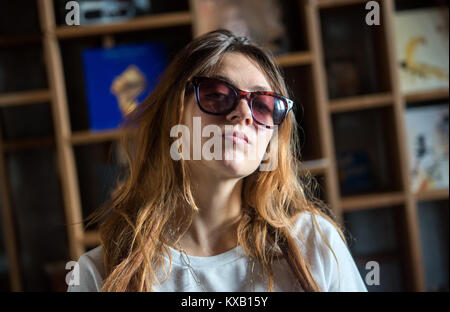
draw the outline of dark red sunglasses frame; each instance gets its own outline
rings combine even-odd
[[[288,98],[276,93],[269,91],[258,91],[250,92],[241,90],[224,80],[218,78],[206,77],[202,77],[198,76],[193,78],[191,82],[194,87],[194,91],[197,104],[201,110],[205,113],[215,115],[226,115],[233,111],[237,106],[241,98],[245,97],[249,106],[253,118],[257,123],[266,127],[270,129],[281,124],[285,119],[289,111],[293,108],[294,102]],[[225,112],[221,113],[216,113],[207,111],[201,106],[200,101],[199,92],[201,81],[213,80],[224,84],[234,91],[236,95],[236,100],[231,108]],[[256,95],[265,95],[272,96],[279,99],[284,103],[285,107],[285,111],[284,115],[279,123],[272,126],[267,125],[260,122],[254,117],[252,104],[253,100]]]

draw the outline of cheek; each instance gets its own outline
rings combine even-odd
[[[223,116],[220,116],[208,114],[205,113],[195,104],[192,111],[192,116],[191,118],[195,117],[199,117],[201,121],[202,129],[207,125],[215,125],[219,126],[224,123],[223,122]]]
[[[198,106],[193,98],[191,98],[189,102],[186,103],[186,107],[183,118],[185,119],[182,121],[192,129],[194,117],[199,117],[201,122],[201,124],[202,130],[205,125],[216,124],[214,125],[219,125],[222,116],[217,116],[204,113]]]
[[[184,104],[182,120],[182,124],[186,125],[189,127],[191,126],[192,122],[192,111],[193,107],[192,102],[192,97],[188,99],[190,100],[186,100]]]
[[[220,116],[216,116],[207,114],[200,110],[200,109],[193,99],[186,103],[183,115],[183,124],[187,126],[189,130],[189,142],[187,142],[189,145],[192,153],[193,145],[197,146],[202,147],[205,142],[210,139],[207,137],[203,137],[202,133],[205,126],[213,124],[216,125],[220,125],[219,120]],[[196,138],[200,138],[199,145],[196,142],[194,145],[194,141]]]
[[[264,155],[267,151],[273,135],[273,130],[263,129],[258,129],[257,134],[257,146],[256,144],[258,158],[261,160],[263,159]]]

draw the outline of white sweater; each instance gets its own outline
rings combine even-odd
[[[172,259],[172,270],[168,279],[160,285],[154,285],[154,291],[182,292],[187,291],[215,291],[230,292],[267,291],[267,278],[263,278],[262,268],[259,264],[251,265],[242,247],[238,246],[228,251],[214,256],[207,257],[189,256],[190,264],[194,271],[193,274],[185,263],[183,256],[177,250],[170,248]],[[311,214],[302,214],[297,221],[295,229],[297,235],[293,237],[300,238],[300,232],[306,240],[307,244],[302,244],[302,240],[298,239],[300,249],[310,262],[312,274],[322,291],[350,291],[365,292],[367,289],[351,255],[336,229],[324,217],[315,217],[322,232],[326,237],[336,256],[338,263],[318,232],[318,230],[312,231],[313,227]],[[100,291],[105,277],[103,265],[102,248],[99,246],[82,255],[78,261],[80,276],[78,285],[68,287],[68,291]],[[288,263],[284,259],[275,262],[273,267],[275,291],[301,291]],[[201,283],[200,288],[195,281],[194,273],[199,278]],[[168,269],[169,262],[167,257],[165,269]],[[165,273],[161,270],[160,276],[165,277]]]

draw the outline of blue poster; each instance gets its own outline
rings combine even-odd
[[[112,48],[97,48],[84,50],[82,55],[84,69],[89,120],[91,130],[101,130],[117,128],[126,114],[130,112],[147,97],[156,85],[167,64],[165,46],[161,43],[138,43],[134,44],[118,45]]]

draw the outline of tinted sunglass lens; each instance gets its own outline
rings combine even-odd
[[[257,95],[253,100],[252,106],[254,119],[260,123],[269,126],[279,125],[282,121],[284,117],[286,109],[286,106],[283,100],[280,98],[268,95]]]
[[[234,91],[225,84],[218,81],[212,80],[204,80],[199,85],[199,104],[203,110],[211,113],[220,114],[227,112],[231,109],[236,99],[236,95]]]

